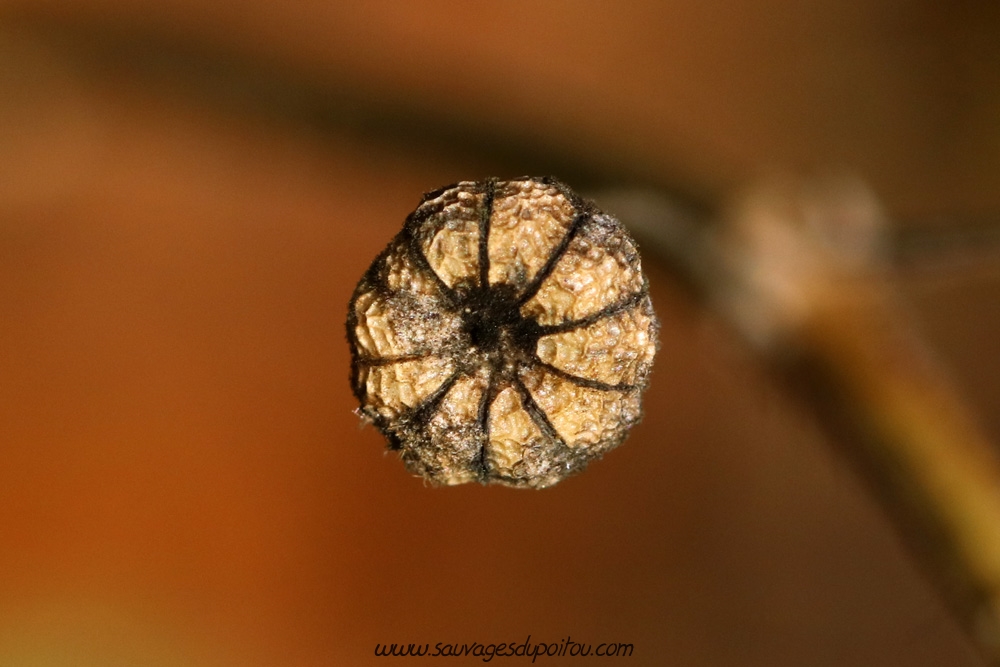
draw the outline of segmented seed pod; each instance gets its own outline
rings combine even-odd
[[[640,398],[648,379],[656,347],[657,324],[635,243],[620,223],[553,178],[526,178],[509,181],[462,182],[427,194],[401,230],[363,276],[350,302],[347,326],[352,352],[351,382],[363,415],[380,429],[411,471],[436,484],[454,485],[472,481],[538,488],[552,485],[620,444],[640,417]]]

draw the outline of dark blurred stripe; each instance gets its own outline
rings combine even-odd
[[[175,32],[120,18],[109,20],[86,15],[60,19],[44,14],[7,13],[3,23],[10,29],[29,34],[56,49],[97,77],[124,77],[226,114],[247,117],[324,137],[347,135],[394,149],[477,165],[499,176],[554,175],[582,190],[627,184],[659,191],[700,217],[710,212],[713,197],[694,188],[662,182],[662,175],[646,173],[622,155],[607,155],[605,162],[595,162],[592,153],[570,154],[565,148],[503,130],[483,119],[448,113],[447,105],[423,106],[424,102],[405,98],[392,89],[360,86],[328,71],[308,71],[265,59],[258,55],[222,47]]]

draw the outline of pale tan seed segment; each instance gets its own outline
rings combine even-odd
[[[415,295],[436,299],[441,298],[441,287],[432,274],[427,273],[425,266],[412,256],[410,248],[404,239],[400,238],[393,243],[392,248],[384,259],[384,284],[392,292],[405,292]]]
[[[498,184],[493,203],[488,240],[489,270],[488,278],[491,285],[503,283],[522,288],[538,273],[568,232],[576,213],[574,206],[556,187],[535,181],[509,181]]]
[[[446,285],[453,288],[463,283],[477,285],[479,268],[479,227],[485,195],[470,188],[474,184],[466,183],[445,191],[435,198],[423,203],[417,212],[427,209],[432,211],[421,225],[417,233],[421,248],[431,267]]]
[[[461,318],[447,307],[440,284],[413,258],[411,248],[401,239],[397,239],[374,276],[363,282],[353,302],[354,327],[353,333],[362,357],[377,359],[441,351],[455,343],[461,333]]]
[[[611,385],[633,385],[648,375],[656,349],[656,322],[648,296],[637,305],[623,312],[603,318],[585,327],[565,332],[543,336],[537,343],[536,352],[539,359],[571,375]]]
[[[457,380],[442,400],[430,424],[436,435],[463,425],[477,422],[482,395],[485,391],[488,383],[487,373],[482,372],[476,375],[464,376]]]
[[[397,334],[397,328],[393,326],[394,318],[390,309],[386,307],[385,301],[373,290],[360,295],[355,299],[354,308],[357,323],[354,328],[355,339],[360,350],[366,357],[377,358],[403,355],[409,352],[407,342]]]
[[[420,405],[452,375],[454,370],[454,363],[449,359],[432,356],[414,360],[396,362],[380,366],[368,366],[360,368],[359,383],[365,388],[365,401],[364,408],[368,411],[373,411],[379,416],[386,419],[395,419]]]
[[[555,431],[570,448],[593,447],[593,453],[615,446],[629,428],[640,418],[640,402],[639,391],[601,390],[580,386],[540,368],[535,368],[522,373],[521,378],[533,399],[548,419]]]
[[[421,446],[408,455],[417,462],[416,468],[419,474],[432,477],[434,482],[446,485],[462,484],[478,479],[479,471],[476,461],[485,442],[485,434],[478,422],[481,400],[488,384],[487,373],[481,372],[475,375],[460,377],[444,396],[427,425],[428,446]]]
[[[644,285],[639,257],[634,245],[622,228],[605,220],[599,215],[587,223],[570,243],[550,274],[542,283],[536,295],[521,308],[522,315],[534,318],[541,325],[554,325],[581,319],[594,314],[641,291]]]
[[[453,345],[461,334],[461,318],[440,308],[427,298],[398,293],[391,296],[385,296],[373,290],[359,295],[354,302],[356,322],[354,329],[357,345],[363,357],[376,360],[410,355],[440,352]]]
[[[489,409],[489,434],[488,461],[491,471],[502,476],[513,476],[517,465],[522,461],[526,450],[535,445],[543,438],[542,433],[531,417],[524,409],[517,391],[511,387],[507,387],[498,393]]]

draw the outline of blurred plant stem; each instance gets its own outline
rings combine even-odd
[[[608,192],[600,204],[620,212],[635,231],[692,289],[724,316],[751,346],[767,359],[835,434],[990,665],[1000,665],[1000,469],[996,452],[914,328],[894,287],[887,257],[886,229],[875,198],[854,178],[837,177],[806,182],[782,178],[747,190],[711,228],[695,224],[661,199]]]
[[[798,345],[804,357],[800,362],[813,368],[817,388],[830,404],[825,410],[841,410],[847,432],[856,436],[845,441],[899,526],[940,585],[958,616],[992,664],[1000,664],[1000,470],[991,446],[942,370],[937,368],[920,339],[912,331],[890,285],[875,281],[848,285],[816,302],[816,308],[799,332]]]

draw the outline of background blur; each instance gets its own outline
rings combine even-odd
[[[850,168],[868,181],[911,238],[947,238],[963,225],[1000,220],[1000,4],[922,0],[714,2],[377,2],[134,0],[3,1],[0,16],[0,665],[143,665],[181,666],[377,664],[375,643],[572,641],[634,643],[629,665],[978,665],[978,660],[835,445],[720,323],[700,310],[650,257],[645,261],[663,331],[645,419],[625,445],[583,475],[541,492],[475,487],[431,489],[409,476],[372,427],[360,427],[347,381],[346,305],[355,282],[425,191],[459,179],[552,173],[583,190],[642,184],[700,206],[769,169]],[[994,249],[931,242],[901,275],[913,312],[993,437],[1000,441],[1000,259]]]

